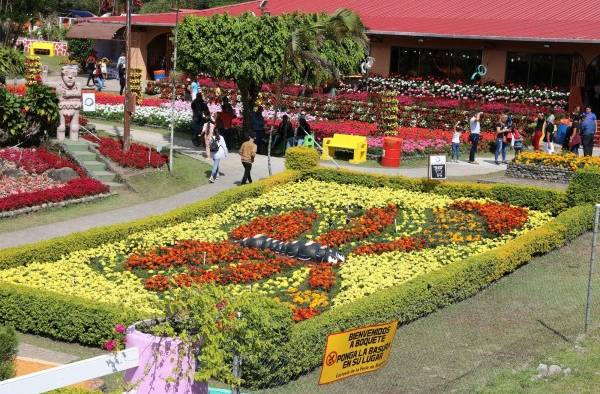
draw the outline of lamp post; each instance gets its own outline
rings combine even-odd
[[[124,120],[123,143],[123,151],[127,152],[130,147],[131,110],[133,105],[132,100],[133,98],[130,89],[130,79],[131,71],[130,73],[131,59],[131,0],[126,0],[126,84],[124,104]]]
[[[169,160],[169,171],[172,172],[173,170],[173,154],[174,134],[175,112],[176,88],[175,74],[177,67],[177,57],[178,35],[178,27],[179,11],[178,2],[176,2],[176,13],[175,34],[174,51],[174,55],[173,66],[171,72],[172,90],[171,113],[170,137]]]

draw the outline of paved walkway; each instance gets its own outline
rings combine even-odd
[[[208,198],[220,192],[235,186],[241,178],[243,171],[238,153],[231,153],[228,158],[221,163],[220,170],[222,174],[216,183],[204,185],[194,189],[164,198],[136,205],[76,218],[61,222],[0,234],[0,248],[13,247],[61,236],[97,227],[121,223],[167,212],[178,207]],[[448,173],[450,177],[488,174],[502,170],[506,166],[496,166],[493,161],[481,160],[481,165],[472,165],[463,162],[455,164],[449,162]],[[416,168],[374,168],[355,166],[344,163],[342,167],[368,173],[377,173],[415,177],[427,177],[427,171],[426,167]],[[133,128],[131,133],[134,140],[154,146],[168,146],[169,136],[158,133]],[[175,137],[174,142],[174,149],[199,160],[209,161],[203,156],[203,151],[193,146],[189,139]],[[253,179],[259,179],[268,177],[266,156],[258,156],[253,167]],[[272,173],[276,174],[284,170],[284,158],[272,157]],[[121,130],[111,125],[100,122],[94,122],[97,128],[113,134],[120,134]],[[335,166],[330,162],[322,162],[326,166]]]

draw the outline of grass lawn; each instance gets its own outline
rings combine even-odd
[[[48,66],[49,75],[56,74],[60,74],[60,69],[61,63],[68,63],[68,56],[56,56],[42,55],[38,55],[42,64]]]
[[[0,232],[14,231],[22,229],[71,219],[79,217],[133,205],[165,197],[198,187],[208,182],[205,173],[210,170],[210,165],[181,154],[174,153],[174,174],[165,169],[147,174],[129,177],[129,183],[137,192],[119,190],[119,194],[98,201],[64,207],[52,208],[33,213],[0,220]]]
[[[266,393],[422,393],[443,392],[474,393],[490,384],[488,392],[516,393],[521,392],[567,393],[586,392],[577,389],[586,384],[591,392],[600,386],[600,375],[591,369],[599,364],[597,354],[577,364],[574,353],[562,362],[573,369],[573,387],[541,381],[521,390],[518,385],[526,376],[530,376],[540,360],[551,360],[545,354],[561,354],[562,349],[573,349],[576,338],[582,333],[591,237],[589,234],[577,239],[570,245],[544,256],[540,257],[471,298],[446,308],[398,329],[388,364],[377,372],[350,378],[324,386],[317,386],[320,368],[285,386],[261,392]],[[522,369],[524,364],[531,367],[524,373],[513,378],[514,384],[506,391],[499,391],[504,374],[512,369]],[[595,291],[593,314],[596,322],[600,321],[600,291]],[[589,339],[593,345],[588,350],[598,349],[598,336]],[[600,289],[600,280],[596,275],[594,289]],[[584,379],[591,379],[588,386]]]

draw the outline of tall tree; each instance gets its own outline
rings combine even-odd
[[[256,16],[249,14],[233,17],[225,14],[208,17],[186,17],[179,28],[179,53],[178,63],[183,71],[193,75],[204,72],[221,79],[232,79],[237,83],[242,99],[245,129],[249,128],[251,113],[262,84],[277,82],[281,79],[287,45],[294,30],[303,27],[316,26],[330,17],[326,15],[310,15],[292,14],[280,16]],[[360,62],[364,59],[364,49],[351,39],[347,38],[336,42],[322,34],[322,38],[312,50],[343,73],[351,73],[356,71]],[[298,60],[298,67],[286,67],[286,83],[302,81],[303,77],[308,70],[315,70],[314,63],[304,60]]]

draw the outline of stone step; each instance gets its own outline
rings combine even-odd
[[[98,171],[91,171],[92,176],[102,181],[103,182],[111,182],[116,180],[116,176],[114,173],[102,170]]]
[[[97,156],[95,153],[88,151],[78,151],[74,152],[71,152],[73,156],[74,156],[83,162],[92,161],[96,161]]]
[[[72,141],[64,140],[63,144],[69,151],[74,152],[88,151],[89,149],[89,143],[86,141]]]
[[[103,163],[99,161],[93,160],[84,160],[83,163],[84,167],[88,170],[93,171],[101,171],[106,170],[106,165]]]
[[[105,185],[109,186],[110,190],[110,191],[123,190],[127,189],[127,185],[123,183],[113,182],[104,182]]]

